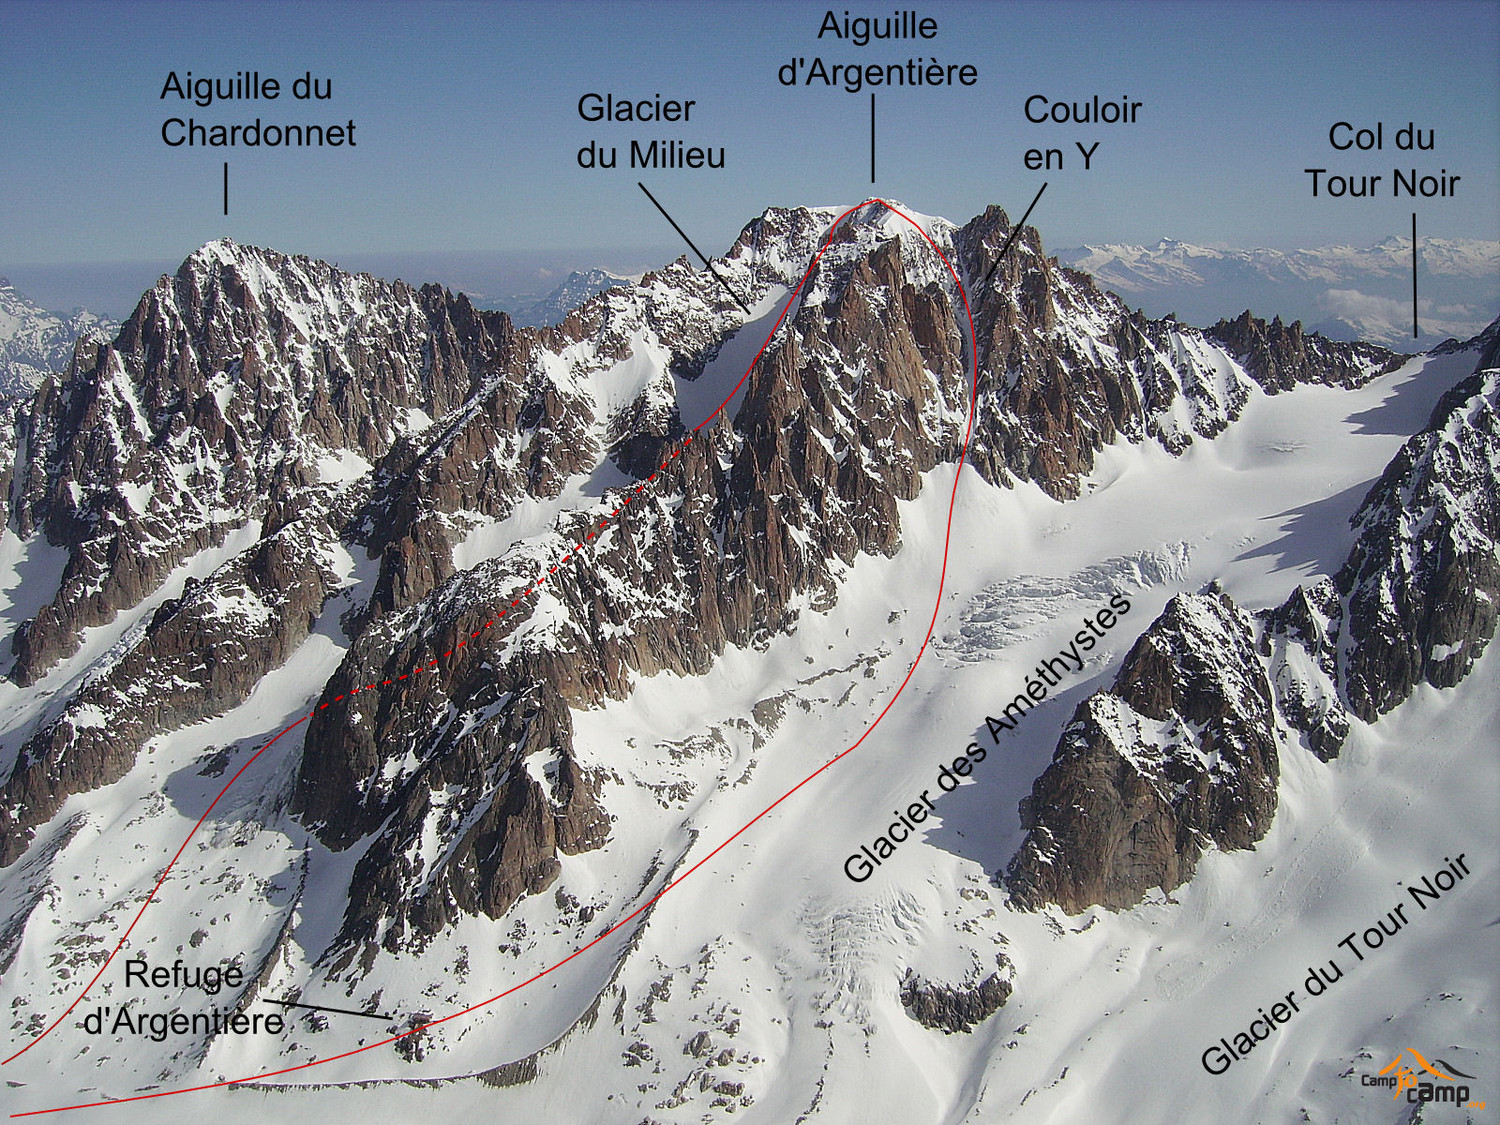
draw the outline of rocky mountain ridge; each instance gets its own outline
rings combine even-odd
[[[1252,618],[1217,589],[1174,599],[1126,657],[1113,685],[1081,702],[1021,812],[1028,836],[1005,872],[1013,901],[1030,910],[1053,902],[1074,913],[1093,905],[1132,907],[1153,887],[1168,893],[1188,879],[1205,848],[1250,848],[1268,829],[1275,810],[1279,755],[1298,737],[1325,762],[1338,754],[1354,721],[1372,723],[1408,698],[1419,683],[1451,688],[1465,677],[1494,636],[1500,587],[1500,368],[1495,367],[1494,326],[1467,345],[1480,359],[1476,372],[1442,397],[1426,427],[1407,441],[1354,513],[1355,545],[1336,575],[1293,592],[1282,605]]]
[[[959,457],[969,394],[967,321],[945,268],[904,222],[872,203],[843,222],[729,417],[718,417],[688,445],[679,399],[741,328],[744,318],[711,277],[679,262],[589,300],[553,328],[523,329],[433,285],[417,289],[223,241],[208,245],[147,295],[113,343],[79,350],[67,374],[42,385],[23,421],[9,520],[23,540],[39,536],[69,553],[56,594],[15,636],[14,680],[33,685],[67,660],[83,630],[129,625],[108,657],[32,725],[3,789],[0,859],[11,863],[68,796],[120,778],[151,734],[227,710],[314,630],[342,636],[348,652],[315,701],[291,806],[329,848],[363,847],[341,933],[345,951],[419,943],[463,913],[497,916],[556,877],[557,855],[599,846],[609,819],[571,753],[569,711],[625,694],[639,675],[704,671],[728,645],[759,644],[838,598],[841,576],[859,554],[894,554],[902,540],[896,503],[916,496],[925,472]],[[977,411],[967,462],[991,482],[1032,481],[1059,498],[1075,494],[1097,451],[1112,441],[1156,442],[1175,453],[1230,426],[1253,391],[1304,381],[1360,382],[1391,363],[1390,354],[1325,345],[1246,320],[1235,340],[1261,340],[1273,362],[1243,364],[1208,335],[1171,321],[1150,321],[1044,255],[1036,231],[1024,231],[984,292],[969,294],[980,342]],[[776,208],[749,225],[718,267],[757,309],[796,286],[835,213]],[[625,519],[496,628],[477,629],[585,536],[590,520],[675,449],[682,452]],[[964,226],[921,220],[964,278],[983,278],[1011,225],[994,207]],[[475,565],[460,566],[454,551],[525,506],[540,505],[534,531]],[[353,696],[352,687],[393,678],[479,632],[460,657],[397,689]],[[188,559],[244,541],[224,564],[201,577],[183,574]]]
[[[1500,243],[1488,239],[1419,237],[1417,263],[1422,295],[1416,318],[1422,337],[1414,340],[1411,289],[1413,262],[1411,237],[1394,234],[1369,247],[1331,246],[1287,251],[1206,246],[1175,239],[1163,239],[1152,245],[1107,244],[1059,250],[1059,261],[1093,275],[1099,284],[1156,314],[1172,310],[1193,323],[1208,323],[1231,315],[1235,309],[1278,310],[1285,319],[1300,320],[1312,330],[1341,341],[1367,341],[1403,350],[1429,349],[1447,336],[1469,337],[1489,321],[1500,298]]]
[[[1347,278],[1351,271],[1404,278],[1410,275],[1411,243],[1410,237],[1390,236],[1367,248],[1341,245],[1286,251],[1265,248],[1243,249],[1207,246],[1167,237],[1151,245],[1117,244],[1088,245],[1059,251],[1059,260],[1092,274],[1103,284],[1131,294],[1153,283],[1182,279],[1205,283],[1211,270],[1233,268],[1246,275],[1259,274],[1274,280],[1307,280],[1332,282]],[[1442,276],[1489,278],[1500,263],[1500,243],[1491,240],[1452,238],[1422,238],[1420,247],[1430,272]]]

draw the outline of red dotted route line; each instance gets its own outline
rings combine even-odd
[[[693,436],[721,412],[748,376],[749,369],[734,390],[711,416],[683,438],[682,446],[673,451],[652,474],[634,488],[615,510],[545,574],[537,578],[511,602],[509,608],[500,610],[481,628],[438,657],[413,667],[399,676],[354,688],[320,704],[275,735],[244,763],[205,810],[173,857],[162,871],[152,891],[95,974],[63,1012],[39,1034],[10,1056],[0,1061],[0,1065],[8,1064],[24,1054],[59,1026],[86,997],[123,947],[148,906],[153,902],[172,869],[216,805],[245,771],[267,750],[283,736],[331,705],[365,692],[406,680],[422,671],[436,671],[441,662],[479,636],[536,591],[561,564],[580,555],[586,544],[594,539],[661,475],[692,441]],[[770,342],[769,338],[752,363],[751,369]]]
[[[972,382],[963,443],[950,491],[937,596],[924,637],[903,680],[879,713],[855,742],[799,782],[689,868],[620,920],[564,958],[494,996],[405,1032],[338,1054],[289,1067],[235,1079],[132,1096],[10,1114],[16,1118],[131,1103],[249,1083],[293,1073],[373,1050],[478,1010],[516,992],[571,962],[650,909],[662,896],[700,869],[768,814],[861,745],[884,719],[910,682],[929,645],[941,608],[958,486],[967,457],[977,401],[978,365],[977,335],[967,293],[953,265],[919,223],[883,199],[871,198],[843,212],[832,223],[827,237],[781,311],[765,341],[734,388],[714,412],[682,439],[684,447],[727,408],[767,349],[832,241],[841,221],[870,203],[878,203],[912,225],[942,261],[957,287],[968,322],[971,347]],[[325,702],[281,730],[244,763],[207,808],[161,874],[153,890],[99,970],[69,1006],[53,1023],[0,1065],[13,1061],[47,1036],[75,1009],[108,967],[163,884],[167,876],[220,799],[257,758],[284,736],[328,706]],[[510,604],[512,609],[593,539],[681,453],[681,446],[616,509],[543,576],[538,578]],[[429,670],[483,631],[479,629],[440,657],[391,680],[368,684],[336,697],[332,702],[405,679],[419,671]],[[488,629],[509,610],[501,610],[483,628]]]
[[[648,477],[628,494],[617,507],[565,555],[544,574],[537,578],[510,602],[509,608],[500,609],[493,618],[461,640],[452,648],[424,664],[415,665],[408,671],[398,676],[356,687],[321,704],[305,717],[309,718],[333,704],[367,691],[392,685],[424,671],[436,671],[440,663],[478,637],[541,587],[543,583],[563,565],[583,552],[587,543],[609,527],[611,521],[617,519],[629,504],[644,492],[694,438],[691,433],[684,436],[682,446],[677,449]]]

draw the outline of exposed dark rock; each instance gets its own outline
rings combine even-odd
[[[0,278],[0,354],[0,400],[26,401],[38,385],[53,374],[67,367],[77,342],[113,336],[118,326],[106,319],[82,309],[76,309],[70,314],[48,312],[17,291],[7,279]]]
[[[1221,320],[1204,332],[1205,336],[1224,345],[1263,389],[1273,394],[1306,382],[1354,388],[1401,365],[1410,357],[1373,344],[1337,342],[1315,333],[1304,333],[1300,320],[1285,326],[1278,316],[1269,322],[1253,317],[1248,310],[1233,320]]]
[[[33,912],[55,888],[52,878],[52,865],[55,858],[67,845],[88,820],[87,813],[77,813],[56,831],[45,848],[38,848],[14,874],[20,894],[10,899],[8,917],[0,918],[0,974],[7,973],[20,950],[27,926]]]
[[[70,553],[57,594],[14,639],[14,679],[28,685],[75,648],[80,629],[106,623],[156,589],[181,561],[319,484],[326,459],[378,459],[404,431],[411,408],[438,416],[464,400],[477,378],[450,329],[477,316],[464,298],[339,272],[327,264],[221,242],[207,245],[145,295],[112,344],[79,348],[65,376],[42,385],[30,409],[31,442],[16,475],[14,526],[23,539],[38,531]]]
[[[1500,366],[1500,317],[1496,317],[1481,333],[1464,341],[1451,337],[1431,350],[1435,354],[1452,354],[1465,351],[1475,351],[1480,357],[1476,370],[1484,370]]]
[[[1013,971],[1008,960],[1001,956],[999,960],[999,971],[991,973],[972,983],[949,985],[927,981],[909,968],[901,982],[899,992],[901,1001],[908,1015],[923,1026],[948,1033],[971,1032],[975,1026],[991,1016],[1005,1004],[1012,990],[1011,978]]]
[[[1035,784],[1021,815],[1029,834],[1006,871],[1013,901],[1030,910],[1052,901],[1073,913],[1095,904],[1113,908],[1132,907],[1153,886],[1168,892],[1189,878],[1204,847],[1246,848],[1267,831],[1275,809],[1279,766],[1270,686],[1257,649],[1253,620],[1213,587],[1202,594],[1176,596],[1132,647],[1109,691],[1096,693],[1080,704],[1061,738],[1052,763]]]
[[[1466,674],[1494,634],[1500,582],[1500,369],[1471,376],[1441,398],[1426,429],[1409,440],[1389,465],[1353,518],[1359,538],[1334,583],[1346,601],[1349,642],[1343,686],[1352,713],[1369,722],[1406,699],[1418,682],[1451,687]]]
[[[204,582],[191,584],[181,598],[162,604],[135,642],[104,663],[60,712],[25,743],[12,774],[0,790],[0,867],[23,854],[35,827],[48,821],[69,795],[117,782],[131,767],[142,744],[154,735],[218,713],[243,700],[266,673],[279,666],[308,634],[328,593],[338,584],[322,550],[325,541],[299,523],[263,540]]]
[[[118,779],[149,736],[230,708],[293,651],[346,577],[334,559],[363,551],[379,568],[360,596],[335,602],[351,646],[311,709],[292,806],[330,848],[363,847],[340,939],[340,957],[419,944],[464,913],[496,916],[555,881],[561,855],[600,846],[609,830],[597,779],[581,766],[569,711],[623,696],[645,674],[705,672],[727,645],[758,645],[837,598],[844,570],[861,554],[893,554],[902,544],[898,502],[918,496],[924,473],[959,457],[971,387],[968,324],[957,287],[927,242],[873,204],[842,225],[803,289],[799,305],[751,371],[737,412],[689,434],[672,379],[699,377],[743,319],[714,277],[679,260],[631,285],[595,295],[553,327],[525,330],[434,285],[415,289],[232,243],[211,243],[148,293],[112,344],[80,347],[68,373],[42,386],[11,429],[16,533],[41,534],[70,552],[56,597],[14,638],[16,680],[30,684],[74,649],[81,629],[137,613],[116,652],[28,743],[4,793],[0,861],[14,857],[68,794]],[[1254,388],[1207,336],[1172,321],[1149,321],[1044,255],[1036,231],[1024,231],[984,292],[969,295],[978,326],[978,407],[969,462],[991,481],[1032,480],[1056,496],[1073,495],[1102,445],[1122,437],[1179,450],[1230,425]],[[833,217],[826,211],[774,208],[747,226],[718,268],[749,302],[797,285]],[[551,529],[463,570],[454,549],[467,529],[559,495],[583,474],[623,472],[652,486],[609,490],[596,510],[560,514]],[[969,285],[984,276],[1012,226],[995,207],[960,230],[931,227]],[[149,614],[139,609],[179,565],[236,534],[254,545]],[[1267,345],[1299,379],[1365,362],[1294,335]],[[1172,817],[1231,816],[1231,798],[1204,782]],[[1145,708],[1160,703],[1144,681],[1124,687]],[[541,596],[519,596],[545,573]]]
[[[454,909],[500,916],[521,894],[542,891],[557,874],[555,853],[599,846],[607,823],[573,757],[567,706],[589,706],[626,692],[635,674],[703,672],[728,643],[757,643],[791,622],[791,600],[805,591],[826,604],[836,593],[835,567],[862,552],[893,553],[900,538],[894,500],[915,496],[922,473],[957,442],[950,406],[935,399],[943,385],[961,402],[962,368],[954,333],[930,337],[925,360],[905,310],[925,300],[952,321],[941,290],[914,295],[892,242],[855,264],[841,288],[799,314],[786,337],[753,372],[733,428],[722,419],[673,459],[659,488],[635,496],[628,516],[581,553],[592,526],[586,516],[565,516],[539,556],[532,548],[454,577],[415,610],[375,622],[356,642],[309,728],[296,805],[327,845],[343,848],[378,827],[380,835],[361,861],[343,937],[351,942],[420,940],[453,920]],[[469,826],[433,869],[413,869],[412,848],[428,825],[446,839],[458,824]],[[455,654],[395,691],[350,698],[350,686],[387,681],[450,650]],[[550,574],[542,594],[511,604],[547,564],[575,551],[581,559]],[[839,358],[858,338],[862,366],[852,373]],[[464,795],[439,799],[456,779],[468,779]],[[611,493],[604,509],[622,508],[626,493]],[[924,361],[940,365],[940,380],[925,372]]]
[[[1294,592],[1284,605],[1266,614],[1279,707],[1290,724],[1307,736],[1309,746],[1325,760],[1336,755],[1348,734],[1351,714],[1369,723],[1407,699],[1419,682],[1447,688],[1461,681],[1494,636],[1500,587],[1500,553],[1495,546],[1500,529],[1500,372],[1487,367],[1443,395],[1427,427],[1405,444],[1364,499],[1352,522],[1359,534],[1348,558],[1335,577]]]
[[[1310,749],[1326,762],[1336,756],[1350,730],[1348,714],[1340,696],[1336,641],[1343,608],[1333,583],[1325,580],[1310,587],[1298,587],[1284,604],[1263,615],[1266,623],[1264,637],[1270,648],[1269,663],[1279,711],[1290,725],[1305,735]]]

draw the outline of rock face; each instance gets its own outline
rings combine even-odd
[[[1233,321],[1221,320],[1205,332],[1205,336],[1223,345],[1265,391],[1273,394],[1307,381],[1349,388],[1359,386],[1374,376],[1395,369],[1408,357],[1369,343],[1338,343],[1321,336],[1305,333],[1299,320],[1285,326],[1278,317],[1268,323],[1253,317],[1248,310]]]
[[[206,246],[146,294],[113,343],[78,351],[65,377],[44,382],[30,408],[28,454],[16,471],[14,525],[23,539],[38,532],[70,553],[56,596],[14,638],[14,680],[29,685],[77,647],[79,630],[107,623],[154,590],[191,554],[220,546],[231,532],[274,513],[315,505],[318,490],[384,454],[409,425],[412,409],[440,415],[462,402],[476,378],[462,354],[445,349],[444,323],[466,311],[463,299],[339,272],[326,264],[217,242]]]
[[[203,582],[191,581],[181,597],[161,604],[130,645],[108,654],[56,717],[28,739],[4,788],[5,803],[0,806],[0,865],[8,865],[24,852],[35,827],[48,821],[69,795],[116,782],[129,770],[141,745],[152,736],[224,711],[227,700],[243,700],[264,674],[279,666],[308,634],[339,577],[320,540],[301,526],[290,526],[261,540]]]
[[[1427,428],[1407,442],[1366,498],[1354,519],[1360,538],[1334,582],[1347,604],[1349,645],[1344,670],[1344,690],[1352,711],[1367,722],[1402,702],[1420,681],[1440,688],[1454,685],[1466,674],[1494,634],[1500,587],[1500,559],[1495,546],[1500,526],[1500,370],[1492,368],[1469,378],[1441,399]]]
[[[1264,834],[1274,813],[1279,770],[1271,689],[1256,643],[1255,622],[1217,588],[1200,595],[1178,595],[1131,648],[1109,692],[1098,692],[1081,703],[1064,731],[1052,763],[1036,783],[1021,815],[1029,834],[1006,873],[1013,900],[1029,910],[1051,901],[1074,913],[1096,903],[1116,909],[1135,905],[1152,886],[1168,891],[1190,878],[1200,853],[1207,847],[1247,848]]]
[[[1294,592],[1285,603],[1251,620],[1219,592],[1174,600],[1132,648],[1112,688],[1082,702],[1021,812],[1028,835],[1006,871],[1013,902],[1032,910],[1050,901],[1073,913],[1092,905],[1127,908],[1155,886],[1167,891],[1188,879],[1204,847],[1249,848],[1266,832],[1275,809],[1278,739],[1300,737],[1325,761],[1339,753],[1354,718],[1370,722],[1407,699],[1420,682],[1447,688],[1463,679],[1494,635],[1500,575],[1500,374],[1490,336],[1470,343],[1484,349],[1480,369],[1441,398],[1427,427],[1404,444],[1351,519],[1358,537],[1336,576]]]
[[[1494,635],[1500,587],[1500,554],[1495,547],[1500,520],[1500,374],[1491,345],[1479,371],[1442,396],[1427,427],[1405,443],[1352,517],[1359,536],[1346,562],[1333,578],[1296,593],[1268,617],[1273,630],[1287,639],[1278,645],[1275,669],[1282,708],[1322,757],[1335,756],[1349,728],[1350,714],[1369,723],[1405,700],[1420,682],[1447,688],[1462,680]]]
[[[968,462],[992,482],[1033,481],[1060,498],[1074,494],[1102,445],[1122,437],[1179,451],[1233,423],[1255,383],[1221,345],[1177,322],[1148,320],[1044,256],[1036,231],[1024,231],[984,292],[969,293],[979,338],[976,393],[962,295],[924,237],[877,204],[846,218],[747,381],[733,418],[684,417],[683,396],[702,378],[746,319],[710,274],[677,263],[592,297],[551,328],[521,328],[438,287],[386,283],[317,262],[223,242],[208,244],[147,294],[113,342],[86,345],[16,413],[9,431],[10,524],[22,541],[67,551],[57,592],[13,635],[14,681],[64,688],[28,737],[0,794],[0,864],[15,861],[69,795],[120,779],[150,737],[237,706],[314,631],[344,650],[328,681],[297,688],[310,715],[289,806],[329,849],[361,849],[337,946],[343,959],[417,946],[464,914],[498,915],[555,880],[562,856],[600,846],[611,818],[574,746],[571,711],[625,695],[641,675],[704,672],[729,645],[757,646],[832,602],[859,554],[892,554],[902,544],[898,502],[918,495],[924,472],[959,458],[971,392],[978,404]],[[766,305],[797,287],[837,213],[774,208],[747,226],[717,268],[749,303]],[[927,232],[971,285],[984,278],[1012,227],[994,207],[963,227],[925,219]],[[1348,371],[1373,371],[1389,357],[1306,342],[1307,360],[1289,378],[1323,378],[1317,363],[1341,355]],[[1209,782],[1173,816],[1208,819],[1233,803]],[[108,657],[75,656],[87,628],[108,630]],[[501,524],[526,506],[524,531]]]
[[[326,264],[220,241],[206,246],[146,295],[113,344],[80,347],[66,376],[44,382],[12,427],[13,527],[22,538],[43,537],[68,551],[56,595],[13,635],[13,679],[32,684],[76,648],[81,629],[108,624],[162,589],[187,582],[181,596],[124,631],[123,650],[23,746],[4,789],[0,859],[13,859],[68,794],[110,783],[127,771],[144,737],[231,708],[306,636],[327,595],[346,583],[356,550],[380,560],[372,594],[347,623],[362,627],[381,613],[418,603],[451,572],[452,517],[505,516],[521,498],[555,496],[568,476],[598,463],[607,422],[581,381],[616,361],[656,301],[671,297],[676,318],[700,337],[674,345],[691,353],[730,315],[697,298],[703,284],[679,264],[627,318],[601,300],[576,315],[572,333],[517,335],[504,315],[479,313],[461,296],[343,273]],[[203,588],[174,569],[215,550],[232,556]],[[558,352],[576,346],[591,332],[583,357],[566,370],[554,370]],[[242,598],[234,591],[263,569],[268,581]],[[177,666],[194,669],[180,681],[170,679]],[[249,542],[238,557],[226,545]]]
[[[639,674],[704,672],[727,645],[756,645],[795,623],[798,600],[817,608],[833,604],[843,570],[861,553],[893,554],[901,542],[897,501],[917,495],[922,473],[959,455],[968,385],[957,292],[930,247],[875,207],[842,226],[806,285],[798,310],[752,370],[734,420],[720,418],[680,448],[659,482],[573,563],[550,573],[539,597],[516,600],[533,577],[585,541],[588,519],[573,514],[511,554],[455,575],[418,606],[376,622],[358,638],[310,724],[295,806],[328,846],[342,848],[377,833],[361,864],[341,937],[348,947],[420,942],[464,908],[499,916],[521,895],[545,888],[557,869],[553,854],[602,843],[606,820],[576,762],[565,711],[624,695]],[[996,480],[1022,475],[1065,494],[1118,427],[1182,447],[1192,438],[1175,420],[1193,416],[1212,434],[1238,412],[1249,386],[1226,359],[1188,330],[1132,319],[1080,277],[1058,274],[1032,238],[1022,261],[1001,266],[1001,283],[980,297],[981,345],[980,397],[997,419],[976,431],[974,458]],[[814,254],[820,229],[811,212],[771,212],[747,229],[726,259],[732,283],[758,300],[767,283],[766,265]],[[682,424],[661,382],[648,383],[616,422],[610,443],[616,462],[641,473],[658,463]],[[962,231],[936,230],[969,274],[981,274],[1010,228],[994,211]],[[467,647],[409,687],[366,700],[348,689],[387,680],[467,640]],[[689,320],[675,322],[679,370],[694,374],[717,345]],[[621,297],[618,290],[584,306],[561,328],[607,325]],[[523,699],[549,720],[544,737],[518,723],[512,709]],[[1128,363],[1078,328],[1097,325],[1131,350]],[[427,859],[419,842],[456,834],[453,846]],[[455,793],[454,778],[472,777],[487,762],[485,781]],[[611,492],[601,508],[618,509],[629,492]],[[768,279],[793,286],[794,270]]]
[[[1336,757],[1350,730],[1349,716],[1338,687],[1341,678],[1336,647],[1337,624],[1342,618],[1342,604],[1333,583],[1327,581],[1296,589],[1284,604],[1266,614],[1266,637],[1271,649],[1270,667],[1279,708],[1287,722],[1306,737],[1309,748],[1325,761]]]
[[[894,552],[901,532],[894,501],[916,495],[919,475],[961,444],[964,390],[961,350],[948,297],[934,282],[918,288],[907,278],[900,241],[886,240],[826,259],[788,331],[752,373],[734,423],[721,419],[683,447],[654,489],[637,494],[628,515],[588,544],[589,518],[571,513],[527,549],[473,568],[440,587],[427,605],[374,624],[355,644],[324,700],[346,695],[313,718],[296,797],[298,810],[330,847],[345,847],[375,830],[377,842],[365,853],[344,928],[346,941],[398,945],[433,933],[462,908],[500,916],[520,895],[545,888],[557,872],[555,853],[598,846],[608,825],[574,759],[568,710],[624,695],[637,674],[704,672],[727,644],[758,644],[795,620],[794,598],[828,605],[836,595],[838,572],[860,553]],[[412,689],[363,702],[347,690],[423,664],[468,637],[462,656],[439,664]],[[551,572],[539,595],[514,603],[536,574],[575,552],[579,561]],[[420,855],[419,840],[459,832],[455,845],[431,861]],[[610,491],[602,509],[619,510],[630,492]],[[472,779],[462,793],[452,793],[454,778]]]
[[[1013,966],[1002,954],[997,970],[970,984],[948,985],[928,981],[909,969],[901,982],[899,992],[901,1001],[908,1015],[923,1026],[948,1033],[967,1033],[1004,1006],[1012,990]]]

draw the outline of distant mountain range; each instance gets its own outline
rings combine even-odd
[[[0,277],[0,397],[31,392],[46,374],[66,368],[77,339],[85,333],[92,332],[102,338],[111,338],[118,329],[117,324],[84,309],[75,309],[69,314],[46,311],[17,291],[8,280]]]
[[[1233,249],[1209,247],[1166,238],[1151,246],[1107,244],[1058,251],[1060,263],[1092,274],[1098,282],[1157,317],[1172,312],[1189,323],[1206,324],[1250,308],[1258,315],[1302,320],[1307,327],[1340,340],[1360,339],[1413,351],[1449,337],[1467,338],[1479,332],[1493,317],[1500,302],[1500,242],[1475,239],[1418,238],[1419,337],[1413,338],[1411,289],[1412,267],[1411,239],[1393,236],[1367,248],[1331,246],[1308,250]]]
[[[528,304],[517,304],[507,309],[516,323],[523,326],[545,326],[557,324],[570,312],[597,294],[614,287],[633,284],[637,278],[615,274],[599,267],[572,272],[549,294]]]

